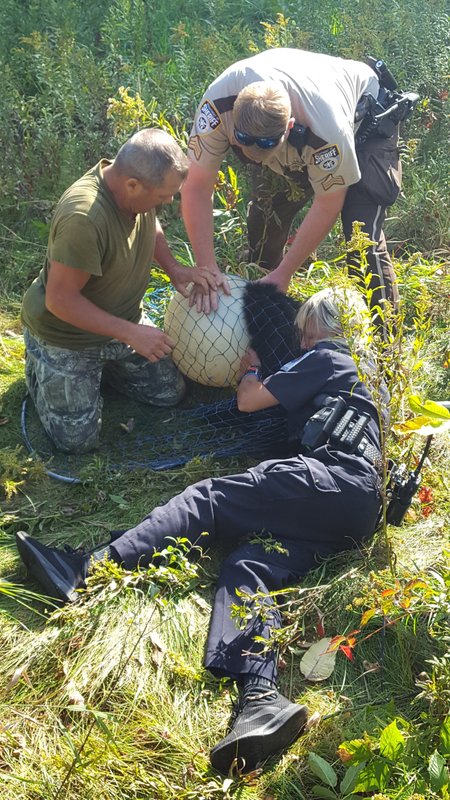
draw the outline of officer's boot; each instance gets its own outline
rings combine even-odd
[[[16,535],[16,543],[21,558],[27,568],[28,573],[40,583],[48,595],[64,602],[74,602],[78,596],[76,590],[86,586],[85,581],[89,571],[91,559],[98,560],[110,556],[109,546],[102,546],[90,551],[74,550],[66,545],[64,549],[47,546],[20,530]]]
[[[282,752],[300,736],[307,720],[308,710],[306,706],[293,703],[279,693],[274,682],[254,675],[246,675],[240,692],[240,696],[231,721],[231,728],[227,736],[212,749],[210,756],[212,766],[225,776],[232,772],[239,774],[251,772],[268,759]]]

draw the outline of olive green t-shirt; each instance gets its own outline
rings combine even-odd
[[[82,294],[98,307],[120,318],[136,323],[140,321],[143,296],[147,288],[155,244],[155,210],[137,215],[134,221],[119,210],[103,178],[102,169],[111,162],[103,160],[69,187],[58,202],[51,224],[45,265],[25,294],[22,309],[22,321],[33,334],[51,345],[72,349],[87,347],[108,341],[106,337],[83,330],[63,321],[45,308],[45,291],[50,261],[57,261],[70,267],[88,272],[91,276],[82,290]]]

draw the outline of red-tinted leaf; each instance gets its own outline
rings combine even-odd
[[[433,502],[433,491],[430,487],[422,486],[418,493],[418,498],[422,504],[427,504]]]
[[[344,645],[340,645],[339,648],[350,661],[354,660],[353,659],[353,655],[351,647]]]

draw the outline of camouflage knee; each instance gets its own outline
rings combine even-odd
[[[125,359],[108,363],[105,367],[103,374],[104,380],[119,392],[137,401],[158,406],[173,406],[180,402],[185,393],[185,380],[171,359],[167,357],[161,359],[155,363],[151,363],[138,354],[134,353]]]
[[[67,452],[87,452],[98,446],[101,423],[102,400],[99,393],[101,369],[95,370],[91,367],[83,371],[82,357],[75,351],[69,351],[47,345],[31,336],[29,332],[25,330],[26,356],[25,370],[27,387],[45,431],[58,449]]]

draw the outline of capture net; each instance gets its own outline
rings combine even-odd
[[[257,458],[280,457],[287,454],[289,449],[286,414],[279,406],[255,413],[243,413],[238,410],[234,395],[230,397],[230,390],[192,385],[186,401],[176,408],[162,409],[133,402],[113,392],[105,397],[100,448],[91,454],[66,454],[56,450],[45,433],[30,400],[24,403],[22,414],[22,429],[28,449],[39,456],[52,476],[67,481],[78,481],[98,457],[112,470],[144,468],[160,470],[181,466],[196,456],[210,456],[221,458],[243,455]],[[299,344],[293,324],[299,305],[277,291],[274,286],[245,282],[242,295],[242,309],[239,319],[245,335],[245,350],[249,343],[261,357],[263,375],[269,375],[299,354]]]

